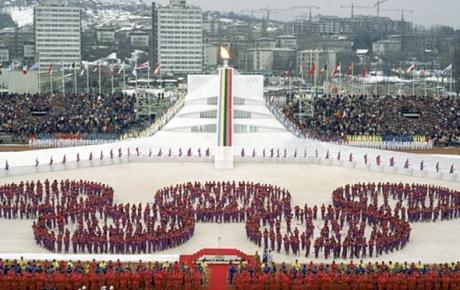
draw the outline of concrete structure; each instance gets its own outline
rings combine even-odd
[[[284,48],[297,49],[297,38],[293,35],[282,35],[278,37],[277,38],[277,46],[280,48]]]
[[[202,11],[200,8],[187,5],[185,0],[170,0],[169,6],[157,6],[154,2],[152,5],[152,42],[151,55],[152,63],[160,63],[162,75],[170,73],[177,74],[198,73],[202,71],[203,55],[203,20]]]
[[[352,52],[353,41],[346,37],[340,36],[331,37],[311,36],[306,37],[300,37],[298,40],[298,50],[310,49],[314,49],[331,50],[335,52]]]
[[[56,71],[61,64],[69,68],[74,62],[79,70],[81,62],[81,12],[79,7],[64,6],[61,1],[44,1],[38,6],[34,7],[35,50],[41,67],[40,68],[41,72],[46,71],[51,64]]]
[[[9,50],[7,47],[3,46],[1,47],[0,48],[0,63],[8,63],[10,61]]]
[[[149,33],[146,31],[135,31],[130,34],[130,43],[133,48],[141,49],[144,48],[148,48],[149,46]]]
[[[304,78],[308,78],[307,73],[308,69],[312,67],[314,62],[316,66],[316,78],[319,74],[319,71],[327,65],[329,73],[336,65],[336,54],[334,51],[324,50],[302,50],[297,53],[297,61],[298,67],[302,70]]]
[[[217,67],[218,59],[218,46],[214,44],[206,44],[204,45],[203,46],[203,68],[209,70],[215,69]]]
[[[376,41],[372,43],[372,49],[375,54],[380,55],[392,54],[401,53],[402,49],[402,46],[401,39],[397,40],[398,39],[384,39],[382,40]]]
[[[277,43],[277,42],[275,39],[266,37],[262,37],[264,38],[259,38],[255,40],[255,48],[275,48]]]
[[[96,29],[97,42],[102,43],[113,43],[115,40],[115,29],[111,27],[102,27]]]
[[[286,71],[290,68],[294,68],[296,61],[296,52],[294,49],[286,48],[249,48],[251,49],[246,49],[241,52],[239,61],[240,65],[243,70],[252,72],[269,73],[273,71]]]
[[[19,62],[25,61],[31,63],[34,59],[28,56],[27,46],[34,43],[34,35],[32,27],[29,25],[18,28],[19,27],[7,27],[1,30],[0,31],[0,47],[9,49],[9,59],[14,61]]]
[[[255,72],[267,72],[272,71],[273,67],[273,59],[274,55],[273,54],[274,48],[252,48],[243,51],[240,55],[240,60],[241,68],[246,71]]]

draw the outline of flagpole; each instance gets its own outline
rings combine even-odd
[[[54,90],[53,89],[53,75],[52,66],[50,72],[50,73],[49,77],[50,75],[50,86],[51,94],[52,94]]]
[[[38,93],[41,94],[41,69],[40,58],[38,55]]]
[[[147,86],[150,90],[150,61],[148,61],[148,86]]]
[[[74,79],[75,95],[79,94],[78,93],[77,77],[77,66],[75,62],[74,64]]]
[[[102,65],[98,64],[99,79],[99,95],[101,95],[101,66]]]
[[[63,63],[61,68],[62,70],[62,95],[65,96],[65,75],[64,66]]]
[[[339,63],[339,70],[340,68],[339,75],[339,90],[338,94],[339,96],[341,95],[342,87],[342,74],[341,67],[341,63]]]
[[[314,81],[315,91],[315,95],[316,97],[317,89],[317,79],[318,77],[316,64],[320,65],[319,64],[319,52],[320,51],[316,50],[315,55],[315,60],[313,65],[315,65],[314,72]]]
[[[425,65],[424,78],[424,95],[426,98],[427,94],[427,72],[426,67]]]
[[[389,81],[390,73],[388,70],[387,79],[387,96],[391,95],[390,94],[390,83]]]
[[[111,75],[111,93],[113,96],[114,92],[114,71],[112,66]]]
[[[122,63],[123,67],[123,86],[125,92],[126,90],[126,80],[125,69],[125,65],[123,64]]]
[[[87,74],[86,74],[87,79],[86,84],[87,82],[86,86],[87,84],[87,94],[89,95],[90,92],[89,87],[89,65],[87,62],[86,67]]]
[[[352,95],[356,95],[354,93],[354,62],[352,62],[351,78],[351,91]]]
[[[15,64],[13,61],[12,66],[12,75],[13,73],[12,81],[13,93],[16,93],[15,75]]]

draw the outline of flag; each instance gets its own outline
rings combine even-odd
[[[86,63],[88,62],[84,63],[84,66],[81,71],[80,75],[83,76],[86,70],[87,72],[89,68],[88,65],[88,63]]]
[[[454,170],[454,165],[452,164],[450,168],[449,174],[454,174],[455,168]]]
[[[136,67],[137,70],[141,70],[149,68],[149,62],[144,62],[146,63],[141,64]]]
[[[36,64],[32,65],[29,69],[29,71],[34,71],[39,70],[40,66],[39,64]]]
[[[132,74],[136,77],[137,77],[137,62],[136,62],[133,68]]]
[[[322,74],[326,72],[328,68],[327,64],[320,70],[320,74]]]
[[[48,68],[48,74],[51,75],[53,74],[53,66],[51,63]]]
[[[367,68],[366,67],[362,67],[361,70],[361,75],[363,78],[367,76],[368,72]]]
[[[28,73],[28,68],[27,64],[24,64],[22,69],[23,75],[27,75]]]
[[[449,66],[445,68],[442,72],[442,74],[446,74],[451,72],[452,70],[452,64],[449,65]]]
[[[414,64],[412,64],[406,71],[407,75],[408,74],[412,72],[416,69],[416,65]]]
[[[353,72],[354,68],[354,64],[353,63],[349,65],[347,69],[346,75],[351,75]]]
[[[74,70],[75,70],[76,66],[75,62],[73,62],[71,66],[71,69]]]
[[[341,67],[340,65],[336,65],[335,69],[332,71],[331,76],[334,76],[340,73],[341,71]]]
[[[93,72],[98,72],[98,71],[100,68],[100,64],[97,64],[94,69]]]
[[[123,61],[120,68],[118,72],[118,75],[122,73],[125,69],[125,62]]]
[[[65,68],[64,64],[61,63],[59,71],[62,72],[66,71],[65,70]]]
[[[8,68],[7,71],[14,71],[14,70],[16,66],[14,62],[12,62]]]
[[[111,76],[114,76],[115,74],[115,68],[113,64],[112,64],[110,68],[110,72]]]
[[[316,69],[316,65],[314,62],[311,67],[309,69],[307,73],[310,78],[313,74],[314,75]]]
[[[161,64],[157,64],[154,70],[154,74],[156,75],[159,75],[160,73]]]

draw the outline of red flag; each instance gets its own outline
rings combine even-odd
[[[406,70],[406,74],[407,72],[408,74],[412,72],[416,69],[416,65],[414,64],[413,64]]]
[[[353,63],[349,65],[347,69],[346,75],[351,75],[353,72],[354,68],[354,64]]]
[[[154,74],[157,75],[161,74],[160,73],[161,64],[160,66],[160,64],[157,64],[154,70]]]
[[[53,71],[53,67],[52,64],[50,64],[48,70],[49,75],[52,75]]]
[[[336,66],[331,75],[334,76],[341,72],[341,67],[340,65],[336,65]]]
[[[311,67],[309,69],[307,73],[310,78],[312,75],[314,75],[314,73],[316,69],[316,65],[314,62]]]
[[[368,73],[368,71],[366,67],[362,67],[361,70],[361,75],[362,77],[366,77]]]

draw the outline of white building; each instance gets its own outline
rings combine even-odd
[[[384,39],[382,40],[376,41],[372,43],[372,49],[375,54],[379,55],[394,54],[401,53],[402,49],[402,44],[400,38],[399,40],[393,39]]]
[[[297,49],[297,38],[293,35],[282,35],[278,37],[277,36],[278,46],[278,47],[282,48],[286,48]]]
[[[152,11],[152,55],[153,63],[157,63],[161,64],[161,72],[166,74],[170,73],[179,74],[198,73],[202,71],[203,53],[203,16],[201,8],[187,5],[185,0],[170,0],[170,4],[166,6],[157,6],[153,2]]]
[[[9,49],[6,47],[0,47],[0,65],[1,63],[5,63],[9,62],[10,58],[9,57]]]
[[[79,69],[81,61],[81,13],[80,8],[67,6],[63,5],[61,1],[49,0],[47,1],[42,1],[41,5],[34,7],[35,52],[38,56],[42,71],[48,70],[49,65],[52,65],[56,71],[62,63],[66,67],[70,67],[74,62]]]
[[[217,45],[213,44],[205,44],[203,47],[203,66],[207,69],[214,69],[217,67],[218,57],[218,52],[219,48]]]
[[[331,50],[303,50],[298,52],[297,53],[297,63],[299,67],[303,73],[304,78],[307,78],[307,72],[315,63],[316,69],[316,76],[318,76],[320,71],[327,66],[327,71],[329,72],[322,74],[325,76],[331,72],[335,68],[336,64],[336,53]]]

